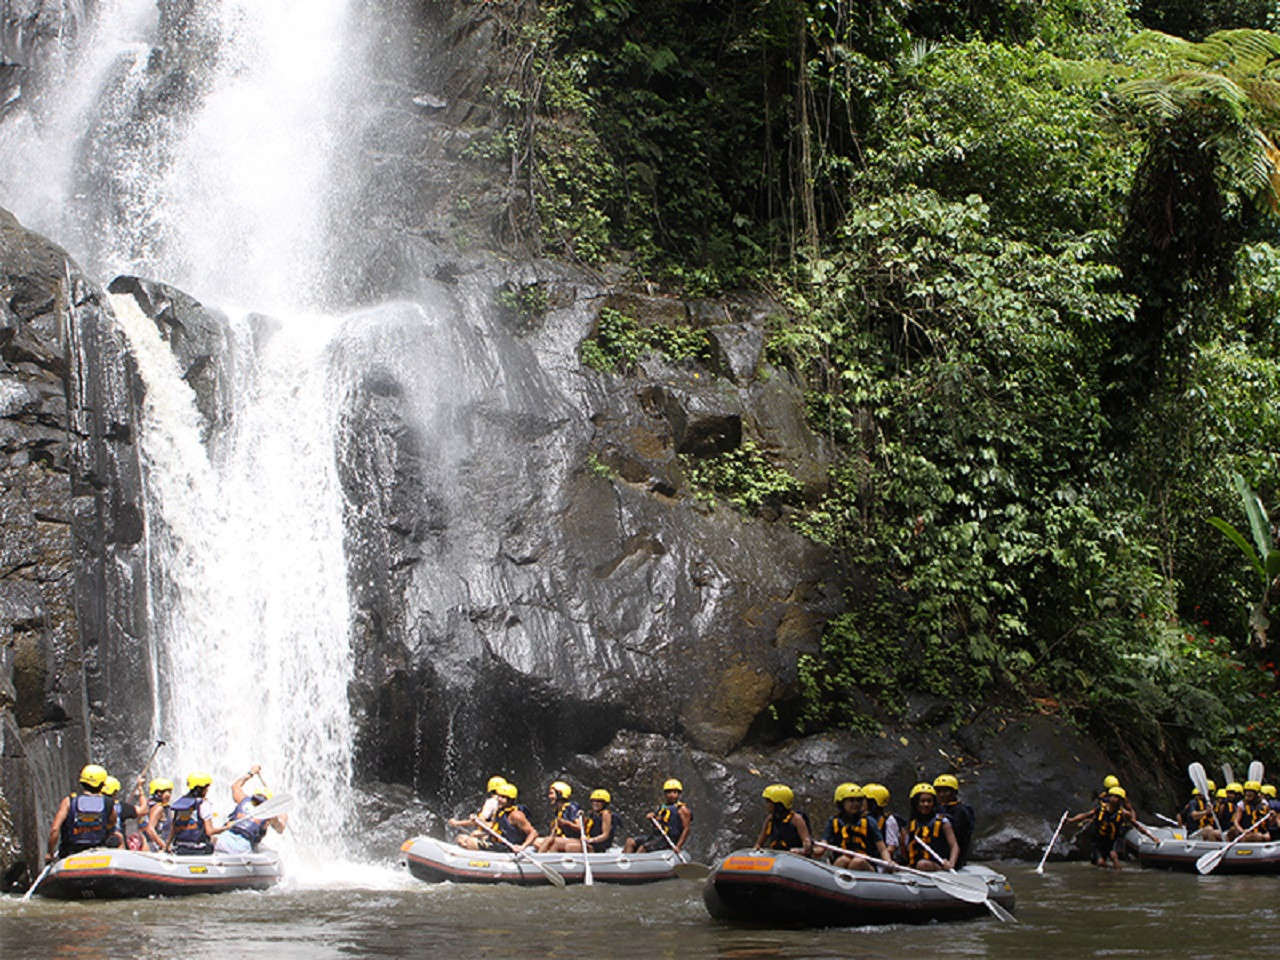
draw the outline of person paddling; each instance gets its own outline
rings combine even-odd
[[[670,778],[663,783],[664,802],[654,811],[646,813],[646,817],[654,826],[648,835],[638,838],[628,837],[624,844],[624,853],[642,852],[653,852],[668,849],[673,845],[677,854],[682,853],[690,835],[693,815],[691,810],[682,799],[683,787],[680,779]]]
[[[908,866],[924,871],[955,870],[960,854],[960,849],[952,825],[946,815],[937,810],[937,794],[933,784],[922,782],[915,785],[910,792],[909,798],[912,808],[912,815],[900,839],[900,857]],[[940,865],[929,851],[946,858]]]
[[[503,805],[503,799],[497,789],[508,782],[503,777],[496,775],[490,777],[486,785],[486,796],[479,810],[470,817],[463,819],[450,818],[448,822],[450,826],[461,828],[474,827],[469,833],[461,834],[455,838],[455,843],[467,849],[488,849],[493,845],[494,841],[484,828],[491,827],[498,812]]]
[[[226,823],[211,831],[211,835],[216,835],[215,852],[231,854],[245,854],[257,850],[268,829],[283,833],[287,825],[288,813],[265,819],[255,819],[252,810],[272,797],[272,792],[265,787],[250,795],[245,789],[247,782],[260,773],[260,767],[255,765],[244,775],[232,783],[232,797],[236,806]]]
[[[1222,840],[1222,835],[1217,826],[1212,802],[1201,795],[1199,788],[1192,790],[1191,799],[1178,815],[1177,820],[1188,831],[1188,838],[1216,842]]]
[[[80,793],[74,792],[63,798],[56,813],[48,834],[46,862],[92,848],[105,846],[116,826],[114,806],[101,792],[108,778],[107,770],[98,764],[89,764],[82,768],[79,777]]]
[[[813,846],[806,815],[801,811],[793,809],[794,793],[789,786],[782,784],[772,784],[764,789],[762,796],[766,803],[767,816],[763,824],[755,845],[759,849],[787,850],[808,857],[813,857]]]
[[[497,793],[502,799],[502,805],[495,816],[493,830],[519,851],[523,851],[538,839],[538,832],[529,819],[529,810],[523,805],[517,804],[518,790],[514,784],[507,782],[498,786]]]
[[[875,822],[866,815],[864,788],[852,783],[843,783],[836,788],[834,797],[837,808],[835,815],[828,823],[823,843],[856,853],[862,853],[863,857],[833,852],[833,866],[854,870],[875,870],[875,865],[864,857],[872,856],[884,861],[889,861],[889,853],[884,840]]]
[[[1270,838],[1269,824],[1272,818],[1272,811],[1266,799],[1262,794],[1262,784],[1257,781],[1248,781],[1243,784],[1242,795],[1233,817],[1232,830],[1233,837],[1239,837],[1241,843],[1260,843],[1269,842]]]
[[[589,852],[606,852],[611,845],[615,829],[616,818],[610,808],[612,800],[610,792],[604,789],[597,789],[590,794],[590,810],[583,814],[582,823]],[[551,848],[551,852],[572,853],[579,853],[583,851],[583,837],[557,837]]]

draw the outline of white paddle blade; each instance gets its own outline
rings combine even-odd
[[[1264,779],[1265,775],[1265,768],[1261,761],[1255,760],[1250,763],[1248,770],[1248,780],[1261,783]]]
[[[1202,856],[1196,862],[1196,868],[1198,872],[1203,875],[1212,872],[1225,856],[1226,848],[1224,848],[1210,852]]]
[[[290,812],[294,807],[296,802],[294,797],[289,794],[280,794],[252,808],[248,813],[249,819],[262,820],[267,820]]]
[[[964,878],[947,874],[940,873],[929,878],[934,880],[938,887],[948,894],[958,899],[971,903],[978,903],[989,902],[989,894],[986,884],[981,881],[973,882]]]

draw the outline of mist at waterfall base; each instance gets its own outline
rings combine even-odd
[[[445,344],[412,369],[387,340],[388,326],[430,339],[441,325],[436,304],[399,301],[351,312],[330,306],[337,281],[325,272],[344,250],[341,213],[362,181],[358,101],[372,97],[354,0],[200,0],[174,25],[153,0],[101,0],[50,65],[38,100],[0,125],[1,203],[33,228],[65,245],[100,282],[128,273],[170,283],[226,314],[232,335],[224,358],[230,379],[225,424],[205,423],[172,351],[131,296],[111,298],[146,390],[140,438],[146,486],[153,736],[164,743],[149,772],[178,781],[197,769],[213,775],[215,808],[229,813],[228,783],[259,763],[266,787],[305,798],[286,834],[271,841],[320,880],[331,866],[366,852],[352,780],[353,727],[348,697],[352,666],[343,498],[337,463],[348,391],[372,367],[423,387],[416,398],[425,428],[438,412],[433,386],[455,358]],[[180,32],[192,63],[167,69],[182,81],[180,95],[156,96],[156,72],[181,49],[162,45],[165,29]],[[120,754],[144,756],[150,744],[121,745]],[[432,444],[447,450],[448,436],[435,436]]]

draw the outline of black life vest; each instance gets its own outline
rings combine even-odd
[[[561,800],[554,809],[551,820],[550,827],[551,836],[555,837],[568,836],[563,825],[559,821],[564,820],[575,824],[582,811],[578,804],[569,800]]]
[[[612,840],[618,828],[618,818],[609,810],[610,815],[609,822],[609,833],[601,840],[590,843],[591,852],[606,852],[612,844]],[[603,814],[605,810],[600,811],[598,815],[594,810],[586,815],[584,822],[586,837],[596,836],[602,828],[604,819]]]
[[[802,847],[803,843],[794,822],[796,817],[804,817],[800,811],[788,811],[785,817],[781,818],[771,815],[766,823],[764,849],[777,849],[784,850]]]
[[[851,818],[839,813],[828,823],[827,842],[844,849],[875,856],[875,852],[870,832],[875,828],[874,821],[861,813]]]
[[[1214,825],[1215,819],[1213,810],[1209,803],[1201,796],[1194,796],[1184,809],[1183,816],[1188,828],[1193,830],[1200,829]]]
[[[684,832],[684,821],[678,810],[686,806],[682,800],[674,804],[662,803],[654,813],[657,822],[670,838],[673,843],[677,843]]]
[[[1126,817],[1126,811],[1122,808],[1118,808],[1114,811],[1110,811],[1105,805],[1098,809],[1094,819],[1096,840],[1113,841],[1119,836],[1120,828]]]
[[[1239,805],[1242,812],[1241,821],[1244,829],[1248,830],[1265,818],[1269,814],[1270,809],[1264,798],[1257,797],[1252,805],[1242,800]]]
[[[67,816],[62,825],[61,848],[63,855],[105,845],[108,838],[108,812],[110,808],[105,797],[99,794],[72,794]]]
[[[521,804],[514,804],[505,807],[499,811],[494,820],[494,829],[509,842],[516,846],[522,844],[526,838],[525,832],[512,823],[510,819],[512,813],[518,810],[528,818],[529,814],[528,808]]]
[[[914,867],[917,863],[934,860],[922,844],[926,844],[942,857],[946,855],[939,849],[939,842],[943,835],[943,825],[948,819],[942,814],[934,813],[928,821],[921,821],[914,816],[907,825],[906,830],[909,841],[907,847],[908,865]]]
[[[205,798],[187,794],[171,803],[170,810],[173,821],[173,836],[172,843],[175,850],[183,850],[187,852],[212,852],[212,845],[203,820],[200,816],[200,808]]]

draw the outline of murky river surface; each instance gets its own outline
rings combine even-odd
[[[167,900],[68,903],[0,897],[0,955],[7,960],[123,960],[129,958],[320,960],[327,958],[607,958],[645,960],[657,958],[832,958],[969,957],[1043,960],[1090,957],[1199,958],[1276,956],[1280,951],[1280,878],[1181,875],[1132,868],[1116,874],[1074,864],[1051,864],[1042,877],[1027,865],[993,865],[1007,874],[1018,896],[1017,925],[988,920],[927,926],[815,930],[742,929],[710,920],[702,904],[700,882],[674,881],[636,888],[606,886],[535,889],[424,884],[392,869],[361,867],[340,871],[346,877],[318,884],[297,876],[273,890]]]

